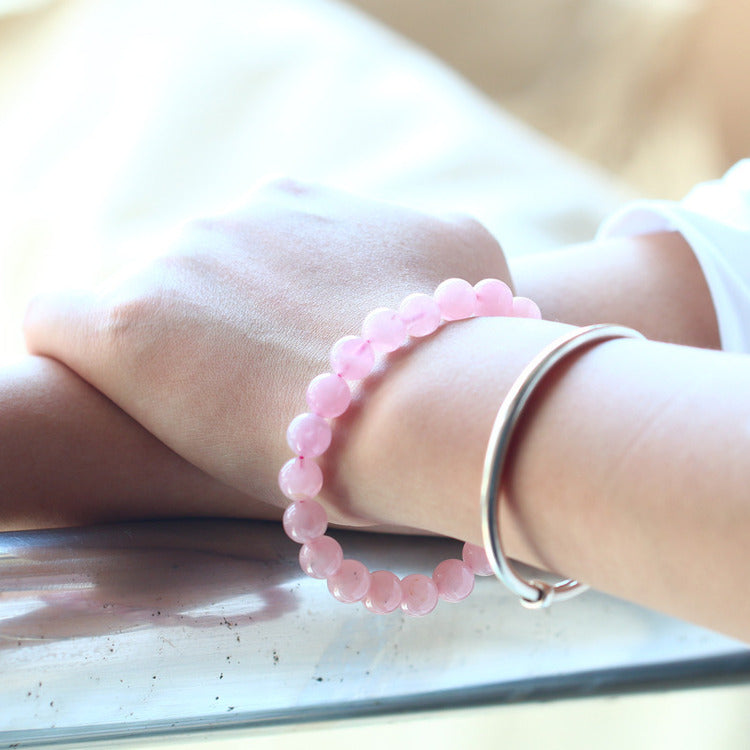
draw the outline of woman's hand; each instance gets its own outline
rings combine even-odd
[[[317,186],[281,179],[263,186],[238,208],[222,216],[191,222],[163,256],[94,294],[70,294],[40,298],[31,305],[25,325],[29,351],[58,359],[100,390],[178,454],[215,477],[267,503],[284,503],[276,483],[277,471],[290,454],[283,435],[292,416],[305,409],[304,388],[312,377],[327,370],[330,345],[342,335],[357,333],[365,314],[376,306],[396,306],[404,296],[415,291],[431,292],[441,280],[458,275],[474,283],[487,276],[511,280],[500,245],[476,222],[465,217],[437,218],[394,205],[372,201]],[[364,514],[332,508],[331,520],[352,524],[365,523]]]

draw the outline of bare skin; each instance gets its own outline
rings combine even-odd
[[[81,525],[104,521],[188,515],[208,516],[245,515],[260,518],[278,518],[277,509],[261,503],[207,475],[174,453],[102,394],[60,362],[36,356],[0,371],[0,473],[2,488],[0,495],[0,530],[9,530]]]
[[[608,591],[744,638],[750,638],[750,611],[734,602],[735,573],[748,567],[744,542],[750,530],[750,507],[743,493],[750,478],[741,458],[749,448],[750,403],[745,395],[750,359],[699,349],[718,346],[716,323],[706,286],[692,253],[677,235],[658,235],[572,249],[554,259],[531,258],[513,267],[519,292],[536,297],[547,317],[579,324],[605,320],[635,326],[651,337],[684,346],[624,341],[604,344],[568,362],[540,392],[518,441],[504,501],[506,543],[512,555],[585,580]],[[365,312],[378,305],[395,305],[409,291],[428,291],[448,276],[510,278],[498,247],[480,227],[466,222],[442,222],[381,204],[371,204],[317,188],[288,184],[272,187],[230,219],[195,226],[166,260],[99,296],[38,301],[29,316],[27,334],[33,351],[62,361],[103,392],[180,456],[241,494],[221,496],[222,515],[247,515],[247,494],[265,503],[280,503],[274,473],[289,454],[282,437],[286,423],[301,408],[304,383],[320,371],[327,346],[340,335],[354,331]],[[496,408],[516,374],[538,349],[566,329],[562,323],[485,319],[455,323],[391,360],[384,381],[368,388],[366,407],[339,421],[324,499],[339,522],[413,527],[478,542],[478,469]],[[158,515],[185,514],[178,490],[160,502]],[[123,516],[117,498],[104,515]]]

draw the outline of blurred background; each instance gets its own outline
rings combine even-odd
[[[574,152],[616,174],[642,194],[650,197],[679,198],[696,182],[715,177],[750,152],[750,46],[746,37],[750,28],[750,4],[733,0],[430,0],[350,0],[355,5],[434,52],[511,113]]]
[[[0,362],[23,353],[20,325],[27,299],[50,286],[91,285],[144,252],[152,238],[194,215],[224,208],[265,175],[284,173],[436,211],[461,210],[477,215],[498,237],[509,254],[591,239],[600,220],[631,195],[678,199],[696,182],[717,177],[748,151],[750,110],[748,92],[750,4],[732,0],[153,0],[0,0]]]
[[[173,224],[228,203],[265,174],[283,172],[437,210],[460,209],[477,214],[510,248],[538,249],[591,238],[600,219],[633,194],[678,199],[696,182],[717,177],[750,151],[750,3],[735,0],[306,0],[0,0],[0,362],[23,353],[20,324],[29,296],[54,284],[90,285],[132,259]],[[253,736],[257,748],[405,745],[453,746],[660,748],[671,741],[685,748],[745,748],[750,742],[750,688],[728,687],[525,706],[499,707],[346,726],[308,728]],[[221,736],[218,747],[245,747],[246,739]]]

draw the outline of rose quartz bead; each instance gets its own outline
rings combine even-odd
[[[530,299],[523,297],[514,297],[512,315],[516,317],[535,319],[541,319],[542,316],[539,307]]]
[[[444,281],[438,286],[434,294],[434,298],[440,309],[442,318],[448,321],[460,320],[472,317],[476,311],[476,295],[472,286],[465,279],[452,278]]]
[[[377,308],[369,313],[362,324],[362,336],[370,342],[375,351],[384,353],[393,352],[403,344],[406,338],[406,325],[398,313],[388,308]]]
[[[331,349],[330,361],[334,372],[347,380],[356,380],[366,377],[371,371],[374,365],[375,356],[373,348],[365,339],[355,336],[347,336],[338,340]]]
[[[477,302],[477,315],[489,317],[492,316],[508,316],[512,315],[513,307],[513,297],[512,292],[508,285],[497,279],[484,279],[474,286]]]
[[[434,610],[438,601],[438,592],[437,587],[432,578],[421,574],[413,574],[405,577],[401,582],[403,597],[401,604],[402,610],[412,616],[425,616]]]
[[[471,569],[461,560],[453,559],[447,559],[436,566],[432,576],[441,599],[451,602],[458,602],[469,596],[474,587],[474,575]]]
[[[315,500],[298,500],[287,507],[283,514],[282,523],[286,533],[294,542],[304,543],[323,535],[327,529],[328,521],[326,513],[322,506]]]
[[[305,543],[300,549],[299,558],[300,565],[303,571],[313,578],[324,579],[335,575],[339,570],[343,561],[343,550],[336,540],[328,536],[321,536]]]
[[[321,469],[314,460],[297,457],[286,462],[279,473],[278,481],[283,494],[291,500],[306,500],[311,499],[319,493],[323,483],[323,477]]]
[[[421,337],[433,333],[439,326],[441,319],[440,309],[435,301],[431,296],[419,293],[407,296],[401,303],[399,313],[405,324],[407,333],[413,337]]]
[[[402,591],[400,579],[392,572],[385,570],[380,570],[370,573],[370,584],[363,602],[366,608],[370,611],[377,614],[387,614],[398,608],[402,600]]]
[[[292,451],[299,456],[308,457],[317,457],[324,453],[330,445],[332,437],[332,432],[330,426],[326,420],[316,414],[307,412],[296,416],[290,424],[287,430],[287,441]]]
[[[344,379],[333,373],[327,373],[318,376],[312,380],[307,389],[306,398],[308,405],[312,411],[319,416],[329,418],[336,418],[345,412],[351,401],[351,391],[348,384]]]
[[[356,560],[346,559],[342,563],[337,572],[328,578],[328,588],[332,595],[341,602],[350,603],[362,600],[368,591],[370,583],[370,573],[362,563]]]
[[[484,576],[489,576],[494,574],[485,551],[482,547],[466,542],[463,547],[462,556],[464,563],[472,570],[475,575]]]

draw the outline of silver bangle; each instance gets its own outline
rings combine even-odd
[[[562,579],[553,584],[537,579],[527,580],[519,576],[506,558],[500,536],[500,492],[504,468],[512,436],[524,409],[535,389],[543,379],[559,362],[570,354],[589,344],[617,338],[644,338],[638,331],[622,326],[601,324],[577,329],[550,344],[533,359],[517,378],[500,407],[492,429],[485,458],[481,490],[482,531],[485,550],[494,573],[504,585],[521,598],[521,604],[529,608],[541,608],[549,606],[554,601],[563,601],[587,590],[588,586],[572,579]]]

